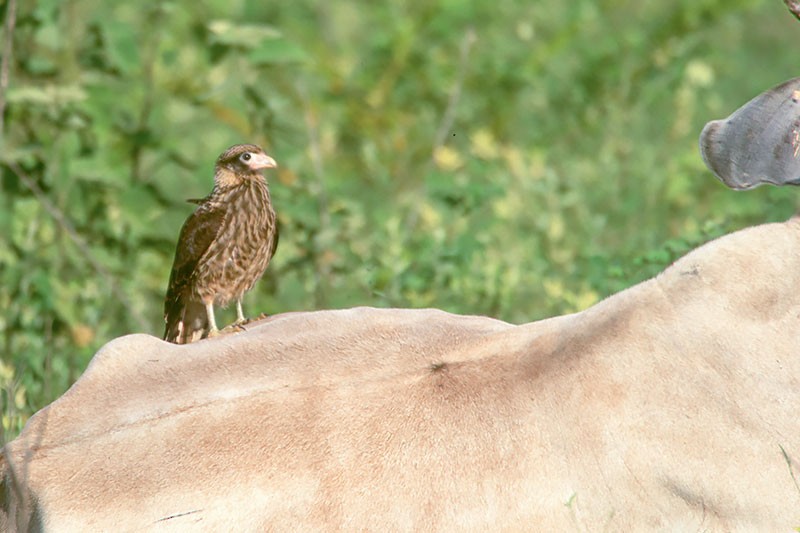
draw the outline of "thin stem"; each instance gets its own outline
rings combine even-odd
[[[4,116],[6,104],[6,93],[9,82],[9,73],[13,48],[13,35],[15,27],[16,17],[16,0],[8,0],[5,24],[2,62],[0,64],[0,145],[2,145],[3,134],[4,130]]]
[[[134,131],[138,137],[146,136],[148,131],[150,118],[154,108],[156,92],[155,81],[155,66],[158,60],[158,54],[162,39],[165,16],[163,14],[163,2],[160,2],[157,6],[153,7],[146,19],[151,29],[148,39],[145,44],[142,62],[141,83],[144,89],[144,94]],[[136,138],[133,143],[131,151],[131,173],[134,182],[142,182],[144,178],[144,172],[142,166],[142,158],[144,151],[143,138]]]
[[[468,27],[460,44],[459,62],[455,80],[449,94],[448,101],[435,135],[430,158],[423,170],[423,177],[429,173],[433,164],[437,150],[443,146],[452,127],[456,117],[457,108],[460,101],[464,82],[469,63],[470,52],[477,39],[474,28]],[[418,205],[410,210],[406,220],[407,235],[411,235],[416,226],[420,211]],[[423,182],[419,195],[423,197],[427,196],[427,185]]]
[[[330,227],[330,218],[326,186],[324,177],[323,158],[320,143],[319,127],[305,87],[301,85],[298,89],[304,108],[304,117],[309,143],[309,149],[318,188],[317,192],[318,208],[320,227],[323,231],[318,232],[314,240],[315,244],[314,249],[316,286],[315,295],[315,304],[319,307],[325,305],[325,292],[322,287],[330,272],[330,268],[324,265],[322,256],[319,252],[319,235],[324,232],[324,229]]]
[[[456,80],[451,89],[447,105],[434,139],[432,154],[443,145],[448,133],[451,129],[454,121],[458,104],[462,93],[465,74],[467,69],[470,51],[477,38],[474,29],[470,27],[467,30],[460,44],[460,52],[459,63]]]

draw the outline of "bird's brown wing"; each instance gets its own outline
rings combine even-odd
[[[278,244],[280,232],[279,234],[279,224],[277,216],[274,221],[274,235],[272,245],[269,256],[270,258],[274,257]]]
[[[206,327],[205,306],[200,302],[191,300],[193,276],[199,262],[217,236],[225,218],[225,209],[221,206],[206,202],[201,204],[186,221],[181,229],[164,305],[164,313],[166,324],[164,339],[171,342],[184,343],[192,334],[192,330]],[[190,328],[190,322],[196,323]]]

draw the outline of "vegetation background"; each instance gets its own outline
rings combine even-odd
[[[179,229],[194,206],[183,201],[210,191],[214,159],[223,149],[238,142],[257,142],[279,161],[280,170],[268,173],[283,232],[273,266],[244,303],[248,314],[356,306],[436,307],[458,313],[491,315],[517,324],[574,311],[655,274],[695,245],[747,225],[789,218],[799,205],[794,191],[764,187],[743,194],[727,190],[703,167],[696,141],[704,122],[725,116],[760,92],[797,74],[798,25],[779,0],[542,0],[409,0],[404,2],[208,0],[109,2],[97,0],[4,0],[3,68],[7,77],[0,92],[0,336],[3,439],[14,437],[29,416],[69,388],[100,345],[134,331],[162,335],[162,302]]]

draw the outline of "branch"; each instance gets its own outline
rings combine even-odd
[[[475,30],[469,27],[461,42],[459,63],[456,80],[451,90],[448,102],[439,127],[434,138],[433,153],[443,145],[455,119],[455,115],[462,91],[464,79],[467,68],[469,57],[469,53],[476,40]]]
[[[73,225],[63,212],[53,204],[32,178],[25,173],[13,162],[6,162],[7,166],[13,171],[20,180],[34,195],[45,210],[63,229],[95,272],[101,276],[109,287],[111,292],[126,308],[136,322],[141,331],[149,330],[148,321],[135,308],[130,300],[124,292],[120,290],[114,276],[96,259],[87,243],[75,229]]]
[[[149,122],[155,103],[155,66],[158,59],[158,53],[163,35],[164,20],[166,20],[163,14],[163,2],[160,2],[148,12],[145,20],[150,28],[150,35],[142,55],[142,85],[144,89],[144,95],[135,129],[136,137],[147,133],[149,129]],[[131,169],[132,179],[137,183],[143,181],[142,170],[142,159],[144,148],[142,139],[134,139],[131,151]]]
[[[796,0],[783,0],[783,3],[788,7],[790,12],[794,15],[797,20],[800,20],[800,1]]]
[[[304,110],[304,120],[309,141],[309,152],[318,186],[317,195],[318,210],[320,221],[320,231],[315,234],[313,251],[315,278],[315,302],[317,306],[324,306],[326,299],[323,284],[330,275],[330,268],[323,264],[319,251],[319,235],[330,227],[330,215],[328,205],[328,200],[323,163],[323,155],[320,140],[318,121],[313,109],[311,101],[305,86],[301,84],[297,88]]]
[[[2,138],[4,130],[4,116],[6,104],[6,92],[9,81],[9,74],[13,45],[13,34],[15,26],[16,12],[16,0],[8,0],[5,24],[2,62],[0,65],[0,144],[2,144]]]
[[[424,168],[422,175],[427,175],[433,165],[437,150],[443,146],[455,120],[457,108],[460,100],[465,76],[469,63],[469,55],[472,47],[477,40],[476,32],[473,27],[468,27],[460,45],[459,63],[455,81],[451,89],[446,107],[435,135],[430,158]],[[416,227],[419,215],[419,202],[410,210],[405,222],[407,230],[407,235],[411,235]],[[427,196],[427,187],[424,182],[421,187],[420,196]]]

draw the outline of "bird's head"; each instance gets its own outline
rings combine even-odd
[[[232,146],[220,155],[215,166],[215,182],[219,185],[235,185],[249,179],[260,178],[262,169],[278,167],[276,161],[266,154],[259,146],[250,144],[242,144]]]

